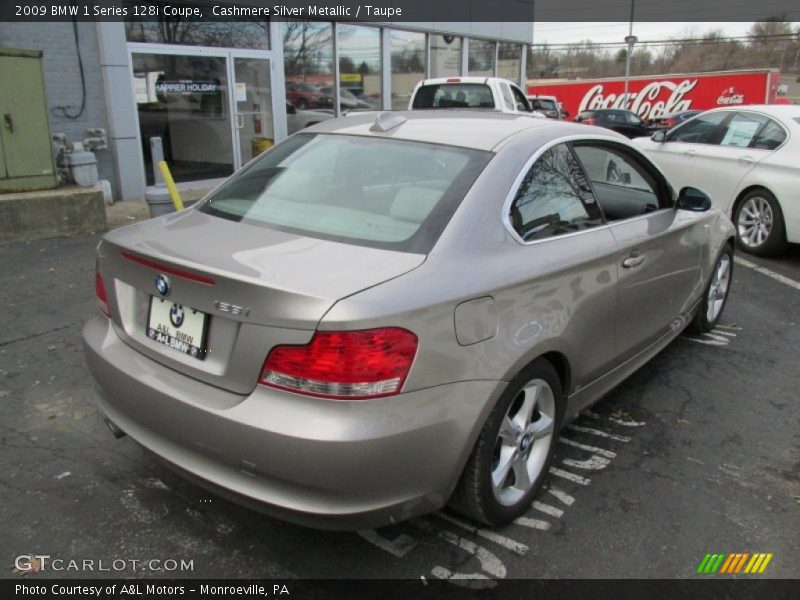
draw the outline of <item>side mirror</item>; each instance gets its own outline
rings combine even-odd
[[[711,199],[707,194],[696,188],[687,186],[681,189],[678,196],[677,205],[677,209],[687,210],[695,212],[704,212],[710,209],[712,205]]]
[[[295,106],[287,102],[286,109],[287,114],[296,114],[297,110]]]
[[[664,143],[666,140],[666,131],[664,130],[660,130],[656,132],[651,136],[652,140],[659,143]]]

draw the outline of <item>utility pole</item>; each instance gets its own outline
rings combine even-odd
[[[628,45],[626,60],[626,65],[624,87],[624,105],[621,107],[627,109],[629,104],[629,82],[630,74],[631,56],[633,51],[634,45],[638,40],[632,33],[634,17],[635,0],[631,0],[630,18],[629,25],[629,34],[626,36],[625,41]]]

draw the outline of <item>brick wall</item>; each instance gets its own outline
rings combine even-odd
[[[67,134],[68,139],[73,142],[86,138],[86,128],[99,127],[108,130],[107,118],[99,60],[95,23],[78,23],[78,32],[86,83],[86,109],[78,119],[69,119],[53,108],[60,105],[67,105],[72,115],[79,110],[82,95],[81,82],[72,23],[41,22],[37,23],[7,23],[0,27],[0,46],[23,49],[42,50],[46,93],[51,132]],[[96,151],[100,178],[110,180],[115,189],[115,173],[110,149]]]

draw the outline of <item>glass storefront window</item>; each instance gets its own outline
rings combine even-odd
[[[222,57],[134,53],[132,57],[135,95],[137,105],[147,184],[154,184],[151,150],[151,137],[161,138],[164,158],[170,166],[173,177],[177,182],[226,177],[232,173],[234,168],[230,109],[228,99],[228,72],[226,59]]]
[[[426,53],[424,33],[391,30],[389,33],[390,37],[391,59],[391,88],[392,92],[391,105],[392,110],[406,110],[416,83],[425,78],[425,57]]]
[[[520,44],[501,42],[498,45],[498,55],[497,76],[507,79],[519,84],[520,76],[521,60],[522,46]]]
[[[380,30],[376,28],[340,23],[337,27],[337,43],[339,66],[340,104],[342,110],[378,110],[382,108]]]
[[[470,39],[468,49],[468,76],[483,76],[490,77],[494,76],[495,46],[494,42],[475,39]]]
[[[270,48],[269,39],[269,25],[267,20],[253,19],[237,21],[223,20],[215,21],[211,20],[195,21],[184,20],[179,17],[162,18],[158,20],[146,16],[136,17],[137,12],[146,15],[150,6],[162,9],[167,4],[171,10],[179,11],[183,5],[172,2],[165,2],[149,0],[124,0],[123,6],[127,8],[127,18],[125,25],[127,42],[136,42],[202,46],[266,50]],[[165,14],[160,9],[158,14]]]
[[[461,76],[461,38],[457,36],[432,34],[430,38],[430,78],[436,78],[456,76]]]
[[[286,95],[287,127],[290,135],[308,126],[334,117],[334,66],[332,25],[328,23],[293,20],[282,23],[285,82]]]

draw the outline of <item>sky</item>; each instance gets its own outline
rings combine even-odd
[[[557,22],[536,22],[534,26],[534,43],[546,43],[556,44],[573,43],[581,40],[590,39],[595,42],[623,42],[629,31],[629,22],[577,22],[573,23]],[[734,36],[745,35],[752,25],[751,22],[633,22],[633,34],[641,41],[667,39],[671,37],[689,35],[700,35],[711,29],[721,29],[725,35]]]

